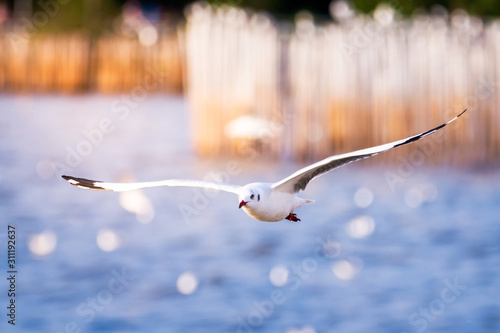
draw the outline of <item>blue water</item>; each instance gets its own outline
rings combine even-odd
[[[272,163],[253,159],[217,160],[196,158],[189,143],[187,107],[181,98],[152,96],[127,106],[119,96],[84,96],[0,96],[0,204],[1,332],[41,332],[431,332],[500,332],[500,173],[491,167],[485,171],[426,167],[424,163],[403,174],[397,165],[388,167],[361,162],[341,168],[311,183],[302,196],[316,199],[315,203],[296,210],[301,222],[264,223],[253,220],[237,208],[237,199],[230,194],[211,195],[192,189],[170,188],[149,189],[142,192],[155,214],[142,221],[121,206],[119,193],[86,191],[71,186],[59,177],[62,173],[117,182],[124,175],[143,181],[170,178],[202,178],[216,173],[239,185],[258,180],[271,181],[281,179],[303,165],[288,163]],[[7,308],[7,224],[16,227],[16,326],[8,325]],[[361,216],[374,222],[364,237],[355,238],[349,228],[351,221]],[[112,251],[104,251],[95,239],[104,230],[115,235]],[[361,187],[374,198],[369,206],[356,204],[355,194]],[[195,285],[186,296],[177,285],[183,275],[195,280]],[[269,277],[277,267],[289,274],[278,283]],[[396,183],[386,180],[392,175],[398,176]],[[419,148],[416,142],[407,151]]]

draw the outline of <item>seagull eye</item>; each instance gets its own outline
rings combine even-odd
[[[258,194],[258,198],[257,196],[258,201],[260,201],[260,194]]]
[[[254,200],[252,199],[254,199],[254,194],[251,194],[250,199]]]

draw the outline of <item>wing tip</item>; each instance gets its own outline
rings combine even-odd
[[[446,125],[452,122],[457,119],[465,113],[468,109],[469,108],[465,108],[462,112],[452,119],[445,124]]]
[[[410,138],[405,141],[394,146],[393,148],[399,147],[419,140],[426,136],[435,132],[449,124],[458,118],[465,113],[468,109],[469,108],[466,108],[459,114],[455,117],[449,121],[423,133],[416,135]]]
[[[464,111],[461,112],[457,117],[457,118],[464,114],[468,109],[469,108],[465,108]]]
[[[98,184],[103,182],[98,181],[81,178],[74,177],[65,175],[60,176],[71,184],[71,185],[86,189],[99,190],[108,191],[110,190],[103,187],[98,185]]]

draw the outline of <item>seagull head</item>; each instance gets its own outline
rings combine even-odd
[[[250,208],[260,201],[261,197],[260,193],[254,188],[245,186],[242,191],[239,195],[239,208],[241,208],[245,206],[249,208]]]

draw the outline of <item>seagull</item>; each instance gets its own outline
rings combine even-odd
[[[241,186],[218,182],[195,180],[172,179],[157,181],[129,183],[114,183],[91,180],[62,175],[72,185],[85,189],[122,192],[160,186],[179,187],[196,187],[214,189],[233,193],[238,196],[239,208],[256,220],[267,222],[277,222],[283,220],[289,220],[295,222],[301,221],[293,211],[298,208],[315,201],[299,197],[298,193],[306,188],[309,182],[317,177],[346,164],[373,156],[378,154],[419,140],[439,130],[455,120],[467,111],[467,108],[457,116],[443,124],[425,132],[400,140],[385,144],[348,153],[331,156],[301,169],[284,179],[274,183],[256,182]]]

